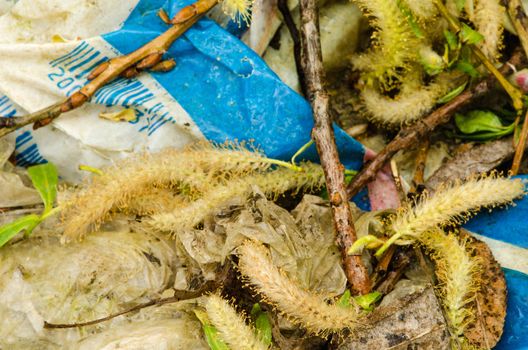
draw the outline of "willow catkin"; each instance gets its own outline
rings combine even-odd
[[[155,154],[143,155],[123,160],[108,168],[104,169],[102,176],[96,176],[81,190],[70,197],[67,202],[63,204],[64,210],[62,215],[65,235],[70,238],[78,238],[107,218],[112,209],[126,208],[129,203],[151,190],[152,186],[171,186],[179,188],[182,193],[192,197],[198,195],[192,192],[205,192],[218,183],[224,183],[227,179],[231,179],[258,171],[266,171],[270,165],[270,160],[264,157],[261,153],[253,152],[238,146],[217,146],[209,144],[202,144],[184,150],[168,149]]]
[[[419,238],[421,234],[439,225],[451,222],[457,223],[463,220],[462,214],[478,210],[482,207],[496,206],[509,203],[525,194],[524,183],[519,179],[510,179],[491,176],[486,178],[472,178],[463,183],[457,182],[443,186],[437,190],[433,196],[423,195],[414,206],[408,205],[395,216],[390,225],[390,230],[397,235]]]
[[[484,40],[478,44],[479,46],[487,57],[492,60],[496,60],[499,56],[499,51],[502,44],[503,24],[505,10],[499,0],[478,0],[474,9],[474,12],[470,15],[470,19],[475,26],[478,32],[484,36]]]
[[[416,51],[421,41],[416,36],[409,24],[407,19],[400,9],[397,1],[391,0],[353,0],[369,18],[371,26],[375,29],[372,48],[368,52],[353,57],[352,62],[355,69],[360,70],[367,73],[367,76],[373,79],[377,79],[382,86],[386,86],[390,85],[400,77],[401,71],[405,71],[410,68],[409,63],[416,60],[417,55]]]
[[[354,308],[346,308],[327,303],[324,297],[302,288],[276,267],[270,257],[269,250],[259,243],[248,241],[238,248],[239,261],[238,266],[241,273],[255,290],[263,296],[266,302],[271,304],[293,322],[302,325],[311,333],[324,335],[333,332],[337,332],[346,328],[352,330],[361,324],[361,314]]]
[[[469,304],[473,302],[479,289],[480,282],[478,273],[479,267],[479,261],[477,257],[472,257],[468,251],[467,242],[452,234],[445,235],[441,230],[436,229],[427,232],[421,235],[419,241],[423,244],[435,263],[435,273],[438,278],[442,301],[452,336],[462,341],[465,328],[475,320],[475,316],[472,309]]]
[[[156,230],[166,232],[174,232],[180,229],[186,229],[191,228],[203,221],[203,219],[233,198],[247,195],[251,192],[252,186],[256,186],[268,196],[275,197],[290,190],[297,191],[304,189],[314,189],[322,187],[324,183],[324,177],[322,169],[319,165],[308,163],[302,163],[303,171],[298,171],[285,168],[281,168],[263,173],[258,173],[239,178],[228,182],[224,185],[212,187],[210,191],[203,194],[202,198],[198,199],[191,203],[186,207],[170,212],[157,214],[145,220],[145,225]]]
[[[234,308],[225,299],[215,294],[208,296],[205,302],[205,306],[209,319],[217,330],[221,339],[233,350],[266,350],[270,348],[257,337],[254,328],[246,324],[246,320],[238,314]]]
[[[445,95],[457,85],[459,74],[442,73],[433,80],[430,84],[426,85],[423,83],[420,74],[410,74],[403,79],[400,88],[400,92],[394,97],[390,97],[383,94],[374,87],[366,86],[362,91],[360,95],[368,118],[374,121],[382,124],[397,125],[407,124],[415,121],[423,116],[431,110],[436,104],[438,99]]]

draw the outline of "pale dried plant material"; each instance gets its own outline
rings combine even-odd
[[[467,343],[464,337],[465,327],[475,321],[475,316],[471,304],[475,299],[478,291],[480,283],[484,283],[479,278],[479,262],[478,258],[471,255],[465,240],[459,240],[458,236],[452,233],[446,235],[442,230],[435,229],[427,232],[421,235],[420,241],[425,247],[429,254],[435,262],[435,273],[438,279],[441,298],[452,337],[453,347],[457,348],[456,344],[462,344]]]
[[[306,328],[310,333],[322,335],[347,329],[354,330],[361,325],[362,316],[357,309],[353,307],[347,308],[329,304],[323,295],[317,294],[302,288],[274,265],[271,258],[269,250],[259,243],[248,241],[238,248],[239,261],[238,266],[241,273],[252,287],[263,297],[266,302],[272,305],[285,316],[293,322]]]
[[[257,337],[255,329],[247,324],[245,317],[240,316],[229,302],[216,294],[212,294],[205,300],[205,306],[209,319],[217,330],[221,339],[233,350],[266,350],[270,348],[266,345]]]
[[[170,188],[164,188],[152,187],[149,191],[148,189],[141,195],[131,199],[131,201],[119,209],[126,214],[145,216],[157,213],[171,211],[181,208],[189,204],[189,198],[184,195],[174,193],[175,191]]]
[[[108,218],[111,211],[126,208],[134,199],[150,192],[153,186],[175,188],[192,199],[209,190],[216,184],[225,183],[226,179],[231,179],[258,171],[266,171],[274,160],[265,158],[263,154],[237,145],[222,146],[205,143],[182,150],[168,149],[155,154],[147,154],[127,159],[103,170],[103,175],[93,177],[90,182],[86,184],[84,188],[70,197],[68,201],[63,204],[63,215],[65,235],[71,238],[78,238],[92,229],[95,230],[99,224]]]
[[[354,68],[366,73],[368,78],[367,80],[377,79],[381,86],[389,86],[399,79],[401,74],[401,70],[405,71],[410,68],[409,64],[417,59],[416,48],[420,45],[420,41],[413,32],[406,18],[400,9],[397,1],[389,0],[355,0],[354,2],[360,7],[366,16],[369,16],[370,22],[375,31],[372,38],[373,42],[371,49],[367,52],[353,57],[352,61]]]
[[[499,51],[502,45],[502,41],[503,27],[502,23],[504,18],[505,8],[501,5],[499,0],[477,0],[474,9],[471,14],[468,14],[472,22],[475,26],[478,32],[484,36],[484,41],[478,44],[481,49],[488,58],[492,60],[495,60],[499,58]]]
[[[388,229],[392,236],[375,254],[380,257],[388,247],[400,238],[409,238],[418,239],[425,232],[446,223],[462,223],[473,213],[484,207],[493,207],[510,203],[515,199],[525,195],[524,183],[519,179],[500,178],[497,174],[482,178],[473,177],[464,182],[457,181],[440,186],[433,196],[423,195],[413,204],[402,207],[389,224]]]
[[[179,230],[192,228],[204,220],[205,217],[211,214],[234,197],[243,197],[251,192],[252,186],[256,186],[267,196],[275,199],[280,195],[288,191],[298,192],[302,189],[308,190],[319,189],[324,185],[324,176],[321,166],[310,163],[302,163],[302,171],[298,171],[285,168],[281,168],[263,173],[258,173],[232,180],[223,185],[213,187],[200,198],[194,201],[184,208],[179,208],[172,212],[156,214],[145,221],[146,225],[153,229],[165,232],[175,232]]]
[[[361,93],[361,98],[368,118],[379,123],[391,125],[398,125],[407,124],[415,121],[423,116],[430,111],[435,106],[438,99],[445,95],[457,85],[459,74],[447,73],[443,73],[436,77],[430,84],[426,85],[422,82],[421,75],[416,73],[407,75],[402,81],[399,93],[394,97],[386,96],[374,87],[366,86]]]

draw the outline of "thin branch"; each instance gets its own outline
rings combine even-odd
[[[437,127],[450,121],[452,115],[463,107],[468,105],[478,98],[489,92],[493,87],[496,80],[494,76],[489,77],[470,89],[465,91],[454,99],[442,106],[423,119],[408,127],[401,129],[397,135],[370,163],[366,164],[363,168],[354,178],[347,188],[347,193],[350,198],[356,194],[367,184],[374,179],[379,170],[400,150],[411,147],[420,142],[420,140],[431,132]],[[511,66],[516,66],[522,61],[522,51],[516,50],[510,59],[508,63],[503,65],[500,69],[501,75],[508,75],[512,70]]]
[[[10,133],[22,127],[33,123],[35,129],[48,124],[63,113],[73,110],[81,106],[92,97],[103,86],[120,76],[133,77],[141,71],[153,68],[158,69],[163,56],[175,40],[191,27],[195,23],[209,10],[217,4],[219,0],[198,0],[197,2],[183,8],[171,21],[172,26],[159,36],[135,51],[126,55],[117,57],[103,63],[92,71],[87,79],[91,81],[64,101],[25,116],[8,118],[11,121],[3,121],[0,125],[0,137]]]
[[[312,133],[312,137],[315,141],[325,175],[327,190],[329,195],[336,231],[336,241],[341,251],[345,272],[353,293],[362,295],[370,292],[371,284],[367,270],[361,260],[361,256],[347,254],[348,250],[357,239],[345,188],[344,168],[339,159],[330,112],[330,105],[329,96],[325,87],[325,73],[323,68],[317,7],[316,9],[315,0],[300,0],[302,47],[303,51],[302,58],[302,66],[306,79],[306,86],[307,96],[311,102],[315,124]]]
[[[424,176],[427,158],[430,146],[430,140],[426,137],[421,144],[418,149],[416,160],[415,173],[413,177],[413,181],[412,188],[411,192],[415,192],[425,184]]]
[[[293,42],[293,51],[296,68],[296,70],[303,95],[306,96],[306,79],[302,67],[302,54],[301,41],[298,28],[293,19],[290,11],[288,7],[288,0],[278,0],[277,6],[283,17],[284,22],[289,32]]]
[[[219,271],[217,278],[207,282],[198,290],[192,291],[175,290],[173,296],[164,298],[157,298],[149,301],[101,318],[85,322],[66,324],[59,324],[44,322],[44,328],[49,329],[58,329],[77,328],[94,325],[100,323],[105,322],[117,317],[152,306],[159,306],[172,303],[175,303],[179,301],[196,298],[208,292],[218,289],[229,277],[230,273],[232,270],[230,264],[225,264],[221,271]]]
[[[526,55],[528,56],[528,19],[520,0],[503,0],[503,2],[508,11],[511,20],[517,32],[520,41]],[[515,145],[516,149],[511,169],[512,176],[518,173],[520,165],[524,153],[527,137],[528,139],[528,113],[526,113],[518,143]]]

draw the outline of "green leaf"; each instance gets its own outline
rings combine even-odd
[[[462,22],[462,27],[460,32],[459,34],[462,41],[469,44],[476,44],[484,40],[484,36],[477,31],[473,29],[466,24]]]
[[[494,113],[490,111],[476,110],[469,112],[466,116],[459,114],[455,114],[455,124],[462,134],[456,136],[463,139],[479,141],[485,141],[502,137],[510,134],[514,131],[515,125],[514,123],[504,126],[500,118]]]
[[[261,307],[259,303],[255,303],[251,311],[251,315],[255,323],[255,327],[257,335],[264,344],[268,346],[272,344],[272,329],[271,322],[267,313],[262,311]]]
[[[375,236],[371,235],[366,235],[356,240],[346,253],[349,255],[361,255],[363,251],[363,250],[366,246],[368,249],[372,249],[377,248],[383,245],[384,241]]]
[[[381,299],[382,295],[382,294],[376,291],[368,294],[354,297],[355,302],[362,308],[367,311],[372,311],[374,308],[374,304]]]
[[[40,217],[35,214],[31,214],[20,218],[10,223],[0,227],[0,248],[19,233],[25,230],[28,235],[41,221]]]
[[[34,186],[39,193],[44,203],[45,207],[44,214],[52,210],[53,206],[57,193],[58,173],[56,167],[51,163],[44,164],[33,166],[28,168],[28,173],[32,181]]]
[[[467,84],[467,82],[464,82],[464,83],[452,90],[448,93],[439,99],[437,101],[438,104],[442,104],[446,103],[450,101],[459,95],[463,92]]]
[[[504,127],[500,119],[497,115],[490,111],[479,110],[469,111],[466,116],[457,113],[455,116],[455,123],[457,127],[462,133],[467,134],[472,134],[480,132],[492,132],[503,131]]]
[[[416,19],[410,10],[402,1],[398,1],[398,6],[403,15],[405,16],[410,27],[413,32],[417,38],[423,38],[425,37],[421,29],[416,20]]]
[[[376,291],[362,296],[357,296],[353,298],[356,304],[366,311],[372,311],[374,308],[373,304],[380,300],[382,296],[382,294]],[[337,300],[336,305],[341,306],[339,307],[347,308],[351,306],[351,299],[352,299],[351,295],[350,290],[347,289],[339,299]]]
[[[350,300],[351,298],[351,294],[349,289],[346,289],[342,296],[337,300],[336,305],[341,307],[346,308],[351,306]]]
[[[454,33],[448,30],[444,30],[443,34],[446,39],[446,41],[450,50],[453,50],[451,51],[457,50],[459,45],[458,38]]]
[[[231,350],[220,338],[217,330],[214,326],[210,324],[207,314],[203,311],[199,310],[194,310],[194,312],[197,317],[202,324],[202,328],[204,332],[205,338],[211,350]]]
[[[476,78],[480,76],[480,74],[476,69],[469,61],[461,59],[457,63],[455,68],[460,71],[467,74],[472,78]]]

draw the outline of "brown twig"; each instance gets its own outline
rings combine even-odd
[[[367,270],[361,260],[360,256],[347,254],[348,250],[357,239],[345,187],[344,168],[340,161],[335,141],[330,110],[329,96],[325,87],[325,73],[323,68],[317,7],[316,9],[315,0],[300,0],[301,19],[302,57],[302,66],[306,79],[306,87],[307,95],[312,106],[314,118],[314,127],[312,131],[312,137],[316,144],[325,176],[327,189],[329,195],[336,231],[336,241],[341,251],[345,272],[353,293],[362,295],[370,292],[371,284]]]
[[[510,17],[526,55],[528,56],[528,19],[520,0],[503,0],[503,2],[508,11]],[[523,156],[528,135],[528,112],[525,116],[518,143],[515,145],[516,149],[511,169],[512,176],[518,173],[521,161]]]
[[[159,306],[189,299],[196,298],[206,293],[214,290],[220,287],[229,277],[232,270],[231,266],[228,262],[218,274],[216,279],[206,282],[200,289],[193,291],[189,291],[175,290],[173,296],[164,298],[157,298],[149,301],[101,318],[85,322],[66,324],[60,324],[44,322],[44,328],[49,329],[57,329],[78,328],[92,325],[108,321],[114,318],[152,306]]]
[[[278,8],[281,13],[283,17],[284,22],[289,32],[293,42],[293,51],[296,68],[297,73],[302,93],[306,97],[306,79],[303,71],[301,62],[302,60],[302,54],[301,41],[298,29],[292,17],[290,10],[289,11],[287,0],[278,0],[277,4]]]
[[[363,168],[354,178],[347,188],[347,193],[350,198],[356,194],[368,183],[374,179],[378,171],[391,159],[394,154],[400,150],[411,147],[431,132],[437,127],[448,122],[454,113],[490,91],[494,87],[495,80],[495,76],[490,76],[476,85],[472,88],[467,90],[449,102],[439,108],[423,119],[408,127],[401,129],[397,135],[370,163],[366,164]],[[508,63],[503,65],[500,69],[501,75],[508,75],[512,70],[511,65],[514,66],[520,64],[522,58],[522,54],[520,50],[515,50]]]
[[[33,123],[35,128],[45,126],[63,113],[70,111],[81,106],[93,96],[96,91],[116,78],[122,75],[129,77],[136,75],[142,70],[150,69],[157,66],[161,61],[164,54],[176,39],[188,29],[210,9],[217,4],[218,0],[198,0],[197,2],[185,7],[171,20],[172,26],[157,37],[132,53],[114,58],[95,68],[89,76],[91,81],[64,101],[25,116],[12,118],[8,125],[0,125],[0,137],[10,133],[22,127]]]
[[[416,192],[418,188],[424,185],[424,176],[426,161],[430,146],[430,140],[427,138],[423,140],[423,141],[419,147],[416,158],[416,162],[415,173],[413,177],[413,187],[411,192]]]

